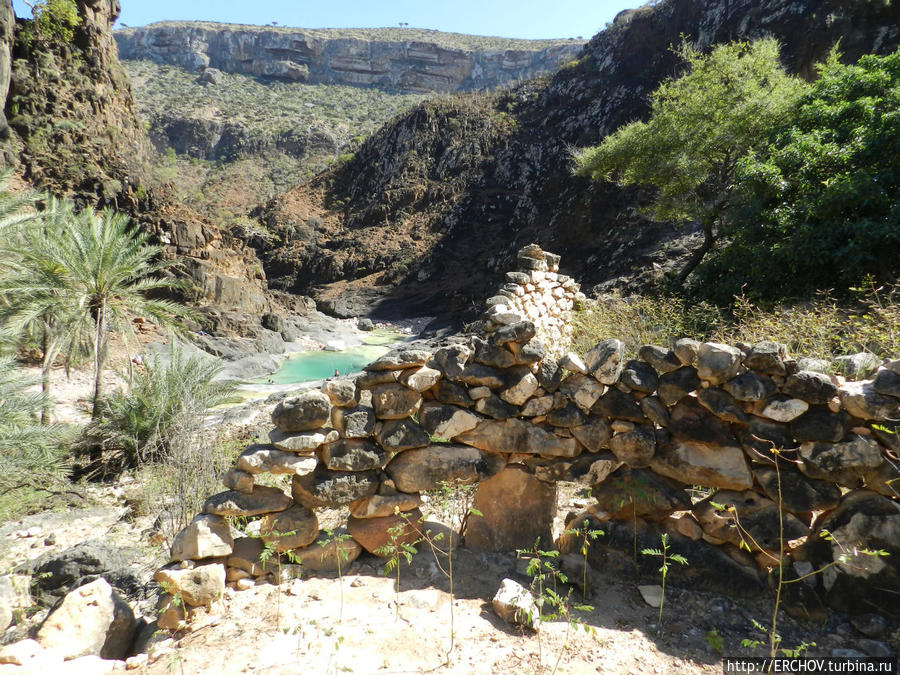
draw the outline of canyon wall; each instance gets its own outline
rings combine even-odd
[[[491,88],[513,81],[552,71],[576,56],[583,46],[583,40],[530,49],[525,41],[515,41],[516,48],[500,49],[456,48],[420,39],[392,40],[328,37],[326,31],[204,23],[162,22],[139,28],[128,28],[114,32],[121,58],[151,60],[194,70],[213,68],[228,72],[314,84],[344,84],[362,86],[377,86],[399,91],[438,92]]]

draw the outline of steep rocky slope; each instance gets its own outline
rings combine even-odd
[[[80,206],[113,206],[129,214],[166,247],[166,255],[178,257],[194,285],[193,294],[198,301],[254,312],[266,307],[264,275],[254,250],[173,199],[173,187],[157,180],[151,170],[155,154],[135,113],[129,84],[119,62],[111,27],[119,12],[119,0],[78,0],[79,22],[71,42],[29,38],[30,22],[15,18],[10,1],[0,4],[0,52],[0,86],[7,63],[11,74],[4,112],[10,123],[1,147],[4,164],[14,167],[17,174],[33,187],[72,197]]]
[[[466,36],[413,29],[312,30],[195,22],[162,22],[139,28],[126,28],[115,33],[122,58],[155,61],[194,70],[210,67],[228,72],[299,82],[377,86],[395,90],[424,92],[492,88],[504,83],[554,70],[580,51],[582,40],[531,41]]]
[[[320,297],[378,282],[386,295],[418,300],[423,307],[464,311],[495,282],[517,248],[531,240],[562,254],[572,274],[590,284],[615,280],[646,283],[685,253],[682,238],[691,232],[647,221],[636,212],[641,193],[571,177],[571,148],[595,143],[622,124],[646,114],[646,96],[664,78],[676,72],[678,65],[669,48],[683,36],[703,47],[735,39],[774,35],[782,42],[785,65],[792,71],[811,77],[815,66],[839,40],[845,60],[855,60],[861,53],[893,51],[900,41],[900,5],[881,0],[665,0],[654,5],[620,14],[610,28],[594,37],[580,56],[549,79],[530,82],[510,92],[492,96],[461,97],[441,104],[425,103],[378,132],[346,163],[268,203],[258,214],[270,227],[296,235],[287,245],[266,253],[266,268],[274,285],[307,292],[316,284],[334,282],[332,289],[320,289]]]

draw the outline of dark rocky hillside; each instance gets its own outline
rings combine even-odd
[[[77,0],[80,21],[70,42],[28,39],[28,22],[16,19],[10,2],[0,3],[0,87],[6,92],[5,113],[8,123],[0,148],[5,165],[32,187],[72,198],[81,206],[112,206],[126,212],[166,247],[166,254],[178,258],[194,286],[193,294],[199,302],[258,312],[266,306],[264,275],[253,249],[175,199],[173,186],[153,176],[155,154],[135,113],[129,82],[119,62],[110,27],[119,14],[119,0]]]
[[[381,311],[391,311],[391,297],[435,314],[444,309],[464,313],[497,282],[517,249],[531,240],[562,254],[572,274],[591,284],[627,283],[634,287],[649,283],[685,254],[684,239],[692,234],[663,223],[650,223],[636,212],[640,193],[571,176],[571,148],[594,144],[622,124],[645,115],[647,94],[679,67],[669,48],[683,35],[704,48],[716,43],[774,34],[782,43],[786,67],[807,77],[839,40],[845,61],[865,53],[894,51],[900,41],[900,5],[881,0],[665,0],[656,4],[620,14],[612,26],[592,39],[580,57],[548,79],[529,82],[512,91],[495,95],[461,96],[447,102],[422,104],[379,131],[361,147],[352,160],[269,202],[258,214],[270,227],[286,235],[287,244],[264,254],[271,285],[306,293],[318,284],[331,284],[317,293],[345,313],[373,300],[373,284],[385,298]]]

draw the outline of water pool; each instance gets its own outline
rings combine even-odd
[[[322,350],[302,352],[289,356],[276,373],[254,380],[255,384],[269,384],[286,385],[325,379],[334,376],[336,370],[340,376],[359,371],[366,365],[389,351],[391,347],[407,336],[392,330],[377,330],[365,336],[364,344],[341,351],[326,351]]]

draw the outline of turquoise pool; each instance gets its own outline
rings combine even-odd
[[[394,331],[381,330],[373,332],[365,337],[365,344],[337,352],[320,350],[296,353],[287,358],[276,373],[253,381],[258,384],[293,384],[323,379],[334,376],[336,370],[340,376],[362,370],[362,367],[391,350],[389,346],[396,343],[406,336]]]

